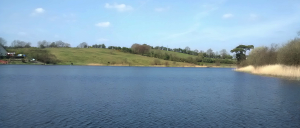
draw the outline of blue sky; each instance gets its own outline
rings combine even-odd
[[[72,47],[76,47],[80,42],[86,42],[90,45],[103,43],[109,46],[121,46],[129,47],[134,43],[145,43],[154,46],[167,46],[171,48],[184,48],[188,45],[192,50],[196,49],[205,51],[211,47],[214,51],[219,51],[224,48],[228,51],[240,44],[259,46],[263,45],[268,46],[273,43],[283,43],[297,36],[296,32],[300,30],[300,0],[183,0],[178,0],[174,1],[168,0],[115,0],[110,1],[102,0],[11,0],[0,0],[0,37],[6,39],[9,45],[14,40],[19,40],[31,42],[34,47],[41,40],[54,41],[61,40],[65,42],[70,43]]]

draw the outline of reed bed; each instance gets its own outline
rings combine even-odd
[[[289,77],[300,78],[300,67],[298,66],[286,66],[284,65],[277,64],[273,65],[269,65],[256,67],[252,66],[252,65],[240,68],[235,69],[235,71],[243,72],[247,72],[255,74],[264,75],[278,76],[285,77]]]

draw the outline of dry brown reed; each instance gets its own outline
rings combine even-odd
[[[286,77],[291,77],[300,78],[300,67],[298,66],[288,66],[277,64],[273,65],[260,66],[256,67],[252,66],[252,65],[240,68],[235,69],[235,71],[245,72],[249,72],[254,74],[265,75],[277,76]]]

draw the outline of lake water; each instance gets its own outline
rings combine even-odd
[[[230,68],[177,68],[155,67],[113,67],[81,66],[64,66],[0,65],[0,128],[25,127],[115,127],[227,127],[276,127],[280,128],[287,127],[300,127],[300,82],[271,77],[267,77],[232,71]]]

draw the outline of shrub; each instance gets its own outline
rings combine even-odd
[[[151,47],[149,45],[143,44],[144,45],[137,44],[133,44],[131,47],[131,48],[134,53],[143,55],[144,54],[148,54],[150,51]]]
[[[167,61],[165,61],[165,66],[169,66],[169,62]]]
[[[290,41],[281,48],[279,49],[277,59],[279,63],[286,65],[300,65],[300,38],[296,38]]]
[[[218,58],[215,62],[216,66],[220,66],[220,60]]]
[[[116,62],[114,61],[112,61],[111,64],[116,64]]]
[[[201,56],[197,56],[196,59],[197,62],[202,62],[202,58],[204,57]]]
[[[28,53],[24,51],[24,52],[27,56],[27,57],[31,58],[35,58],[37,60],[47,64],[56,64],[60,62],[56,57],[56,56],[52,54],[48,51],[44,49],[31,49],[29,53],[28,51]]]
[[[204,57],[203,62],[210,63],[214,63],[216,61],[214,59],[210,58],[205,58]]]
[[[247,61],[246,60],[242,60],[244,61],[241,61],[239,65],[236,66],[240,67],[244,67],[249,65]]]
[[[26,63],[26,61],[23,57],[22,59],[22,62],[25,63]]]
[[[159,59],[154,59],[154,60],[153,64],[156,65],[160,65],[161,63]]]
[[[278,48],[276,44],[272,44],[270,48],[268,47],[258,47],[252,50],[249,55],[247,59],[247,63],[251,65],[258,66],[274,64],[278,63],[277,62],[277,54]]]
[[[164,60],[169,60],[170,58],[169,54],[165,53],[164,56]]]

